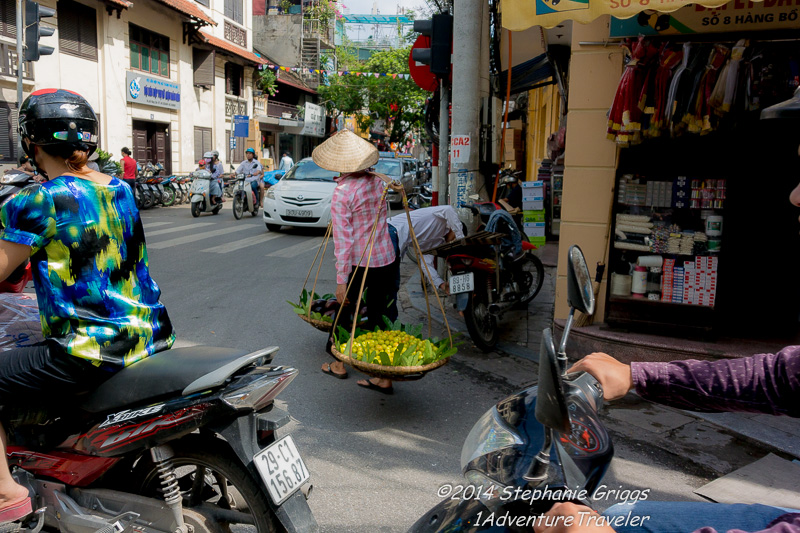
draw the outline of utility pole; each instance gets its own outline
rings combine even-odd
[[[470,202],[469,195],[474,194],[481,185],[482,178],[479,171],[480,109],[480,88],[481,78],[479,70],[481,63],[481,51],[484,2],[480,0],[455,0],[454,5],[452,111],[451,164],[449,175],[449,203],[458,209],[462,204]],[[469,210],[459,208],[459,216],[470,226],[472,215]]]
[[[434,195],[437,199],[436,205],[447,205],[449,202],[449,178],[449,143],[450,131],[449,125],[450,119],[449,108],[450,104],[448,84],[443,80],[440,83],[440,108],[439,129],[439,149],[438,153],[439,157],[437,178],[433,184]]]

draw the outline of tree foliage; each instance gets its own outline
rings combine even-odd
[[[378,120],[383,120],[386,125],[391,124],[390,142],[403,142],[411,130],[422,126],[424,117],[424,103],[429,94],[418,87],[413,80],[389,76],[359,75],[347,73],[341,76],[335,75],[329,77],[329,85],[319,87],[318,91],[328,110],[334,116],[341,114],[354,115],[360,127],[369,128]],[[353,72],[401,74],[409,73],[408,61],[410,47],[374,53],[362,66],[354,65]]]

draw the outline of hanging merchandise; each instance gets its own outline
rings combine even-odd
[[[660,55],[656,72],[654,79],[654,87],[650,99],[653,105],[645,107],[645,113],[650,115],[649,124],[645,132],[646,137],[656,137],[660,136],[665,121],[666,105],[671,79],[673,75],[673,71],[681,62],[684,56],[684,51],[667,45],[662,48]]]
[[[712,131],[711,118],[711,113],[709,105],[711,94],[716,84],[717,78],[721,68],[725,63],[728,57],[729,49],[725,46],[719,44],[714,46],[708,58],[708,62],[696,88],[694,100],[684,121],[688,126],[689,132],[705,134]]]
[[[622,145],[635,144],[641,141],[642,100],[648,99],[643,93],[648,71],[647,66],[658,53],[658,48],[642,37],[630,44],[630,59],[625,68],[609,114],[607,134],[608,138]]]

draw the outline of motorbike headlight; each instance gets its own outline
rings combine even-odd
[[[461,455],[461,465],[462,471],[475,459],[492,452],[523,443],[522,439],[508,425],[502,418],[494,405],[490,410],[485,413],[475,424],[465,440]]]
[[[274,200],[275,198],[275,191],[271,188],[266,191],[266,198]]]
[[[477,488],[474,492],[477,498],[488,508],[492,511],[495,511],[509,499],[509,494],[507,491],[507,486],[497,482],[476,470],[469,470],[464,475],[468,482]]]

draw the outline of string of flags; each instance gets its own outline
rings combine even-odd
[[[307,69],[299,67],[290,67],[268,64],[260,66],[263,69],[280,70],[284,71],[302,73],[306,72],[313,74],[336,75],[342,76],[345,75],[352,75],[358,77],[362,76],[379,78],[380,77],[390,77],[394,79],[400,79],[411,80],[411,74],[399,73],[382,73],[366,72],[344,71],[333,71],[321,69]]]

